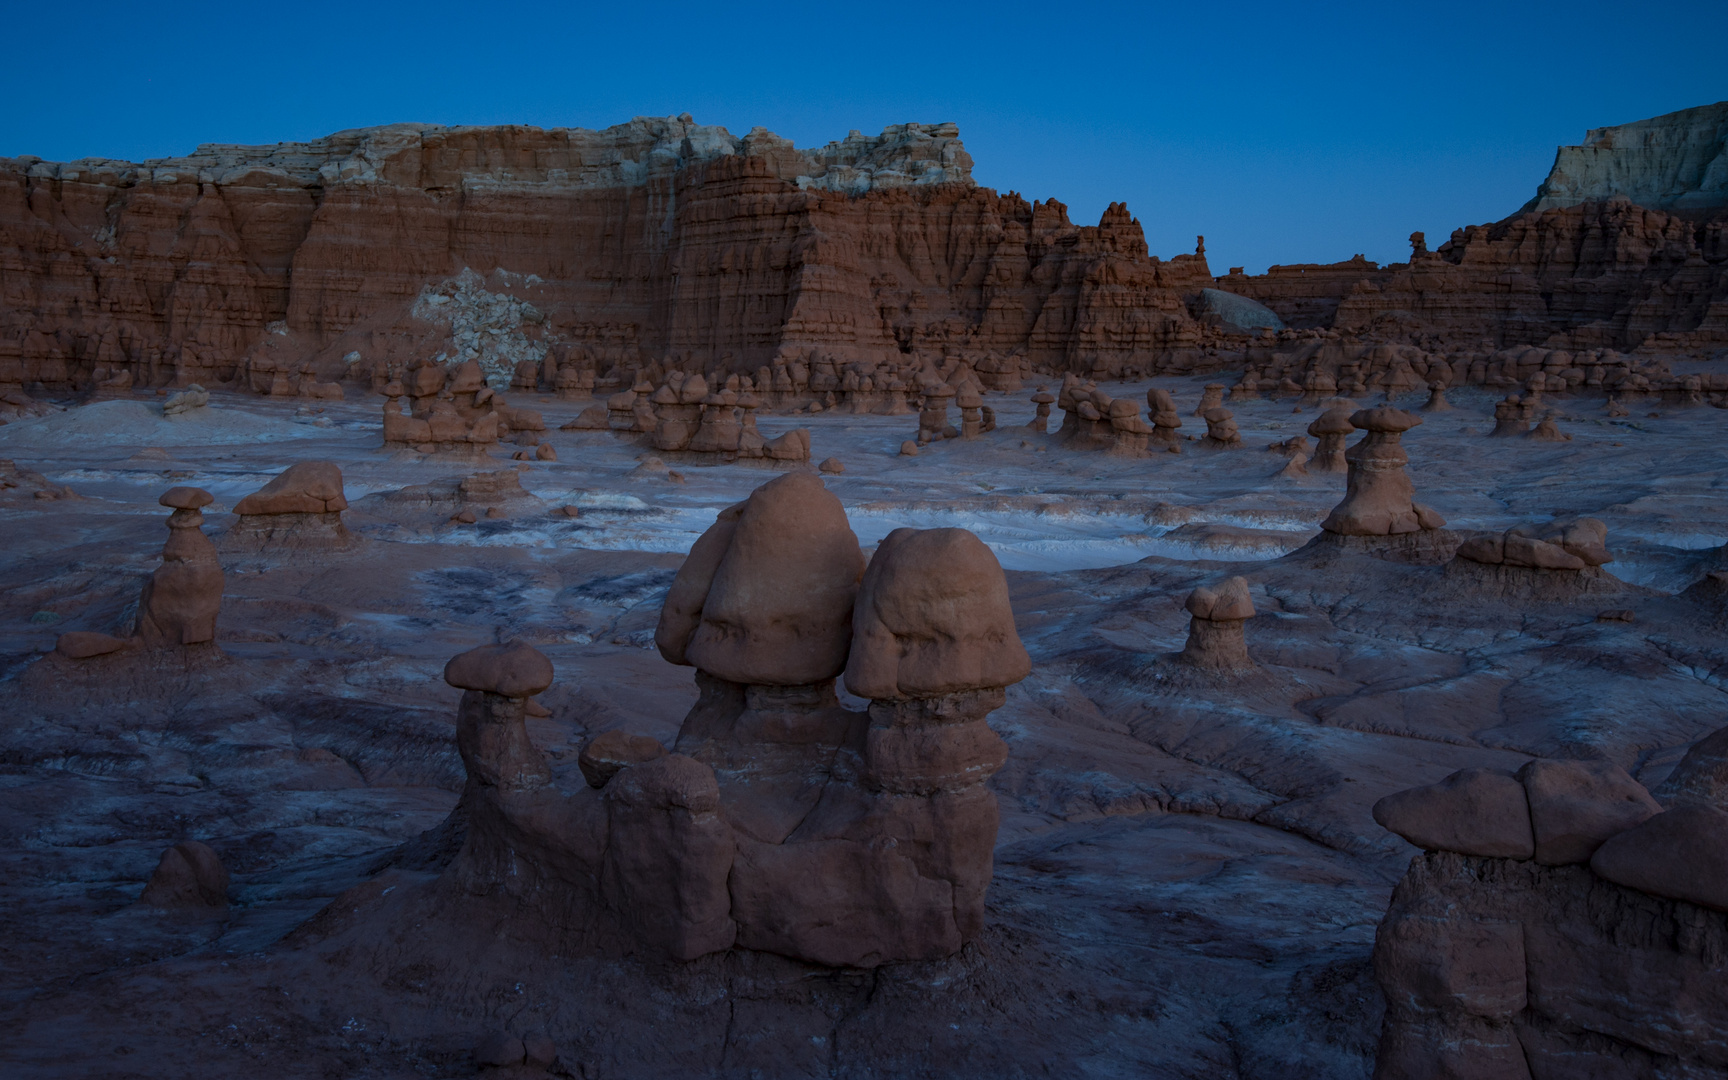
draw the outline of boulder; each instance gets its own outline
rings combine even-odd
[[[313,514],[336,513],[347,508],[341,471],[335,463],[327,461],[302,461],[279,474],[258,491],[244,497],[234,506],[234,513],[241,515]]]
[[[208,407],[210,399],[208,391],[198,384],[191,384],[184,389],[168,396],[163,405],[163,416],[168,419],[174,419],[204,408]]]
[[[955,528],[920,530],[904,528],[892,531],[878,547],[864,575],[854,609],[852,641],[845,669],[846,688],[862,697],[883,700],[931,697],[1017,683],[1030,673],[1030,660],[1015,630],[1005,576],[994,554],[971,531]]]
[[[61,634],[57,640],[55,650],[59,655],[72,659],[87,659],[120,651],[132,644],[128,639],[120,638],[103,633],[83,631],[72,631]]]
[[[578,765],[589,786],[602,789],[617,773],[630,766],[652,761],[666,754],[664,746],[651,736],[630,734],[615,730],[600,734],[588,742],[579,753]]]
[[[1606,880],[1653,895],[1680,900],[1728,913],[1728,813],[1712,806],[1691,803],[1649,817],[1639,824],[1605,839],[1590,858],[1591,870]]]
[[[676,577],[671,592],[680,598],[664,610],[655,636],[664,657],[677,658],[729,681],[747,684],[800,685],[834,678],[844,668],[850,643],[853,602],[865,562],[840,503],[813,474],[793,472],[760,487],[739,507],[731,508],[704,538]],[[689,615],[700,592],[700,617],[691,627]]]
[[[485,692],[508,698],[522,699],[540,693],[552,684],[554,675],[552,663],[544,654],[523,642],[511,642],[507,644],[484,646],[459,654],[447,663],[443,677],[451,686],[467,690]]]
[[[1621,768],[1607,761],[1556,760],[1538,759],[1528,763],[1516,774],[1526,791],[1535,846],[1534,860],[1550,866],[1588,862],[1597,847],[1610,837],[1638,825],[1663,809],[1646,789]]]
[[[1395,793],[1378,800],[1372,811],[1377,822],[1416,846],[1431,851],[1451,851],[1470,855],[1530,859],[1536,852],[1525,788],[1510,771],[1477,768],[1458,771],[1437,783]]]

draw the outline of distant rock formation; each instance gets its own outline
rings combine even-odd
[[[1559,147],[1551,172],[1522,212],[1535,212],[1621,198],[1643,207],[1683,214],[1728,209],[1728,100],[1626,124],[1589,130],[1582,145]]]
[[[953,124],[905,124],[802,151],[762,128],[739,138],[684,116],[638,119],[603,130],[393,125],[266,147],[204,146],[186,157],[147,162],[0,160],[0,260],[16,293],[0,309],[0,388],[119,397],[171,385],[240,388],[277,397],[342,398],[345,386],[379,390],[423,364],[449,371],[473,363],[493,390],[533,390],[578,399],[630,391],[648,367],[719,378],[829,363],[838,373],[813,395],[884,394],[912,368],[964,358],[987,390],[1012,391],[1035,371],[1116,378],[1247,366],[1241,393],[1282,392],[1323,371],[1339,393],[1500,382],[1516,350],[1541,346],[1545,376],[1600,392],[1642,379],[1664,391],[1678,376],[1620,351],[1703,354],[1728,344],[1728,214],[1722,103],[1593,132],[1582,147],[1562,148],[1537,200],[1502,222],[1461,228],[1435,250],[1414,233],[1409,261],[1382,266],[1364,258],[1213,277],[1202,249],[1165,259],[1149,255],[1141,226],[1122,203],[1111,203],[1095,226],[1075,226],[1063,205],[979,188]],[[1702,391],[1728,395],[1728,378]],[[757,395],[784,392],[758,379]]]
[[[1502,222],[1459,228],[1435,251],[1415,237],[1409,262],[1383,266],[1359,256],[1341,263],[1274,266],[1261,276],[1234,274],[1216,279],[1216,287],[1262,303],[1294,328],[1338,331],[1351,361],[1367,358],[1376,340],[1424,345],[1464,368],[1449,385],[1490,381],[1474,364],[1498,361],[1496,350],[1533,345],[1573,353],[1628,349],[1708,351],[1728,344],[1728,101],[1590,132],[1582,146],[1559,148],[1552,172],[1529,203]],[[1288,356],[1306,343],[1311,354],[1327,342],[1290,339],[1275,350]],[[1391,357],[1370,358],[1368,374],[1384,378]],[[1571,385],[1577,386],[1599,360],[1594,356]]]
[[[1111,204],[1096,226],[1075,226],[1063,205],[978,188],[954,124],[901,124],[803,151],[760,127],[739,138],[686,116],[638,119],[603,130],[393,124],[271,146],[206,145],[187,157],[135,163],[93,159],[59,165],[28,157],[0,161],[0,259],[25,302],[0,305],[0,383],[68,389],[238,385],[275,396],[341,396],[341,379],[379,388],[420,357],[447,369],[473,361],[498,391],[529,379],[572,397],[592,392],[581,372],[626,385],[632,369],[656,362],[703,372],[743,373],[827,351],[849,365],[964,352],[1013,384],[1022,364],[1092,371],[1199,362],[1203,328],[1188,315],[1183,296],[1212,283],[1203,255],[1149,258],[1141,228],[1122,204]],[[164,301],[110,304],[101,297],[148,294]]]

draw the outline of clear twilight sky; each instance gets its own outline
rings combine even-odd
[[[761,124],[805,147],[904,121],[957,121],[980,184],[1066,203],[1075,222],[1093,224],[1109,201],[1126,200],[1158,256],[1188,252],[1203,232],[1212,269],[1350,258],[1402,261],[1413,229],[1437,246],[1456,226],[1502,219],[1532,196],[1559,144],[1580,142],[1586,130],[1728,99],[1728,3],[1257,3],[963,5],[938,3],[660,4],[140,4],[93,1],[71,5],[7,3],[7,60],[0,68],[0,156],[147,158],[185,154],[201,143],[272,143],[390,122],[602,127],[636,116],[686,113],[739,134]]]

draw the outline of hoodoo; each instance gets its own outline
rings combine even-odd
[[[1205,587],[1196,588],[1186,600],[1185,607],[1191,616],[1188,640],[1180,657],[1185,662],[1208,672],[1235,673],[1253,670],[1256,666],[1247,653],[1243,623],[1255,613],[1247,581],[1240,577],[1231,577],[1216,590]]]
[[[464,690],[456,734],[468,780],[462,801],[469,839],[449,874],[466,889],[514,896],[551,935],[567,920],[596,927],[608,946],[685,960],[737,946],[826,965],[859,967],[948,956],[981,932],[997,822],[996,798],[982,785],[1005,761],[1007,748],[984,722],[1031,666],[1014,628],[1003,572],[987,548],[964,529],[898,530],[884,540],[867,568],[838,501],[813,475],[798,473],[776,479],[724,513],[694,546],[666,597],[655,639],[666,660],[696,667],[700,695],[669,754],[655,739],[612,730],[589,741],[578,759],[585,785],[566,797],[549,786],[553,773],[525,727],[526,700],[552,683],[552,666],[540,652],[522,644],[478,648],[450,660],[445,680]],[[844,670],[849,690],[873,700],[867,714],[840,707],[833,682]]]
[[[1368,433],[1345,453],[1348,469],[1346,496],[1322,523],[1322,540],[1404,561],[1435,563],[1451,558],[1456,538],[1444,531],[1445,519],[1427,506],[1414,502],[1414,486],[1404,470],[1409,458],[1401,443],[1402,433],[1423,422],[1411,413],[1388,407],[1353,412],[1348,423]]]
[[[171,648],[213,643],[223,592],[224,576],[215,547],[202,530],[203,516],[200,509],[214,501],[209,492],[197,488],[175,487],[162,495],[159,503],[173,510],[167,522],[170,533],[162,554],[163,562],[144,586],[139,603],[137,634],[149,648]]]

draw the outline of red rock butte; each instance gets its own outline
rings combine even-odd
[[[1728,103],[1592,132],[1584,147],[1563,147],[1537,198],[1503,222],[1460,228],[1435,252],[1416,234],[1410,262],[1274,266],[1266,275],[1213,277],[1203,254],[1153,257],[1125,204],[1111,204],[1095,227],[1072,224],[1063,205],[977,187],[955,124],[906,124],[804,150],[760,127],[740,138],[685,116],[637,119],[603,130],[398,124],[265,147],[206,145],[187,157],[147,161],[0,159],[0,382],[56,391],[125,373],[142,386],[366,379],[411,355],[478,360],[499,376],[524,359],[623,371],[650,363],[742,372],[819,351],[846,362],[963,351],[1043,369],[1111,374],[1180,372],[1239,359],[1213,332],[1220,323],[1334,330],[1353,338],[1573,349],[1704,348],[1728,342],[1728,197],[1708,155]],[[1277,314],[1242,315],[1226,294],[1255,299]]]

